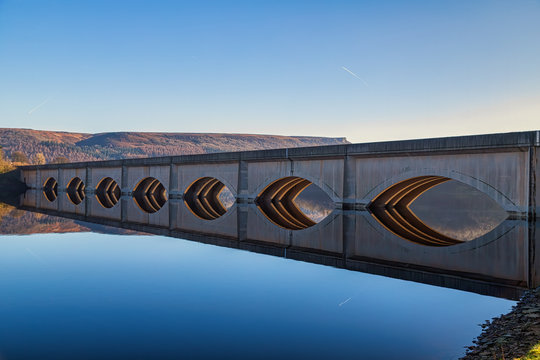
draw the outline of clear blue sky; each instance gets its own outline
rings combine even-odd
[[[129,131],[225,132],[342,136],[356,142],[365,141],[536,129],[540,128],[540,1],[292,1],[114,1],[0,0],[0,127],[19,127],[86,132]]]

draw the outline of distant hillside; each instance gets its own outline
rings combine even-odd
[[[41,153],[45,156],[46,162],[50,162],[59,157],[66,157],[70,162],[128,158],[162,156],[248,150],[342,144],[348,143],[345,138],[310,137],[266,135],[232,134],[176,133],[117,132],[93,134],[45,131],[26,129],[0,128],[0,143],[4,152],[9,158],[14,151],[22,152],[31,160],[36,153]]]

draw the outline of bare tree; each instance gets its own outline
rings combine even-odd
[[[27,156],[23,153],[19,151],[14,151],[13,153],[12,151],[11,157],[12,161],[16,163],[29,163],[29,160]]]

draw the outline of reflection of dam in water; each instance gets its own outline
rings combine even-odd
[[[52,202],[48,201],[44,191],[29,190],[21,199],[22,209],[94,223],[230,247],[377,274],[513,299],[517,298],[523,289],[538,285],[538,279],[532,277],[536,264],[531,256],[527,221],[507,219],[493,230],[475,240],[444,247],[427,246],[404,240],[387,231],[369,211],[346,211],[336,208],[318,224],[301,230],[292,230],[277,226],[268,220],[256,204],[234,204],[221,216],[213,220],[207,220],[196,215],[182,199],[171,199],[156,213],[147,213],[140,208],[134,196],[122,196],[114,207],[108,208],[101,205],[97,195],[85,197],[79,207],[75,206],[66,194],[61,194]]]
[[[343,267],[461,288],[464,280],[476,282],[473,291],[486,292],[490,286],[503,286],[505,290],[532,287],[540,281],[536,271],[537,209],[540,195],[536,190],[540,173],[539,158],[540,132],[530,132],[380,143],[170,157],[21,167],[21,178],[30,188],[21,204],[24,208],[145,231],[220,243],[231,246]],[[489,209],[479,215],[462,208]],[[441,197],[439,193],[453,193],[449,198]]]

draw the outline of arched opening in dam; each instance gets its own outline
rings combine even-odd
[[[301,230],[315,225],[331,213],[335,206],[333,202],[327,194],[321,189],[308,180],[300,177],[291,176],[279,179],[271,183],[262,190],[256,198],[255,202],[260,211],[272,222],[281,227],[292,230]]]
[[[438,176],[419,176],[399,182],[387,188],[374,198],[368,206],[369,210],[374,218],[387,230],[402,238],[419,244],[431,246],[450,246],[473,240],[482,236],[493,230],[507,218],[508,214],[504,209],[486,194],[468,185],[446,177]]]
[[[85,186],[83,181],[78,177],[73,177],[70,181],[67,187],[67,194],[68,198],[73,204],[78,205],[84,200],[85,196]]]
[[[148,213],[154,213],[160,210],[164,206],[167,201],[167,191],[161,182],[155,178],[151,177],[148,177],[141,180],[135,187],[133,194],[133,199],[140,209]]]
[[[101,206],[105,208],[111,208],[115,206],[119,201],[121,195],[121,191],[116,181],[109,177],[105,177],[98,184],[96,188],[96,197]]]
[[[203,177],[193,182],[186,190],[183,197],[186,205],[191,212],[198,217],[205,220],[214,220],[224,215],[230,207],[234,204],[235,200],[234,196],[230,190],[218,179],[211,177]]]
[[[45,182],[43,186],[43,192],[46,198],[49,202],[51,202],[55,201],[58,195],[58,184],[55,178],[51,177],[49,177]]]

